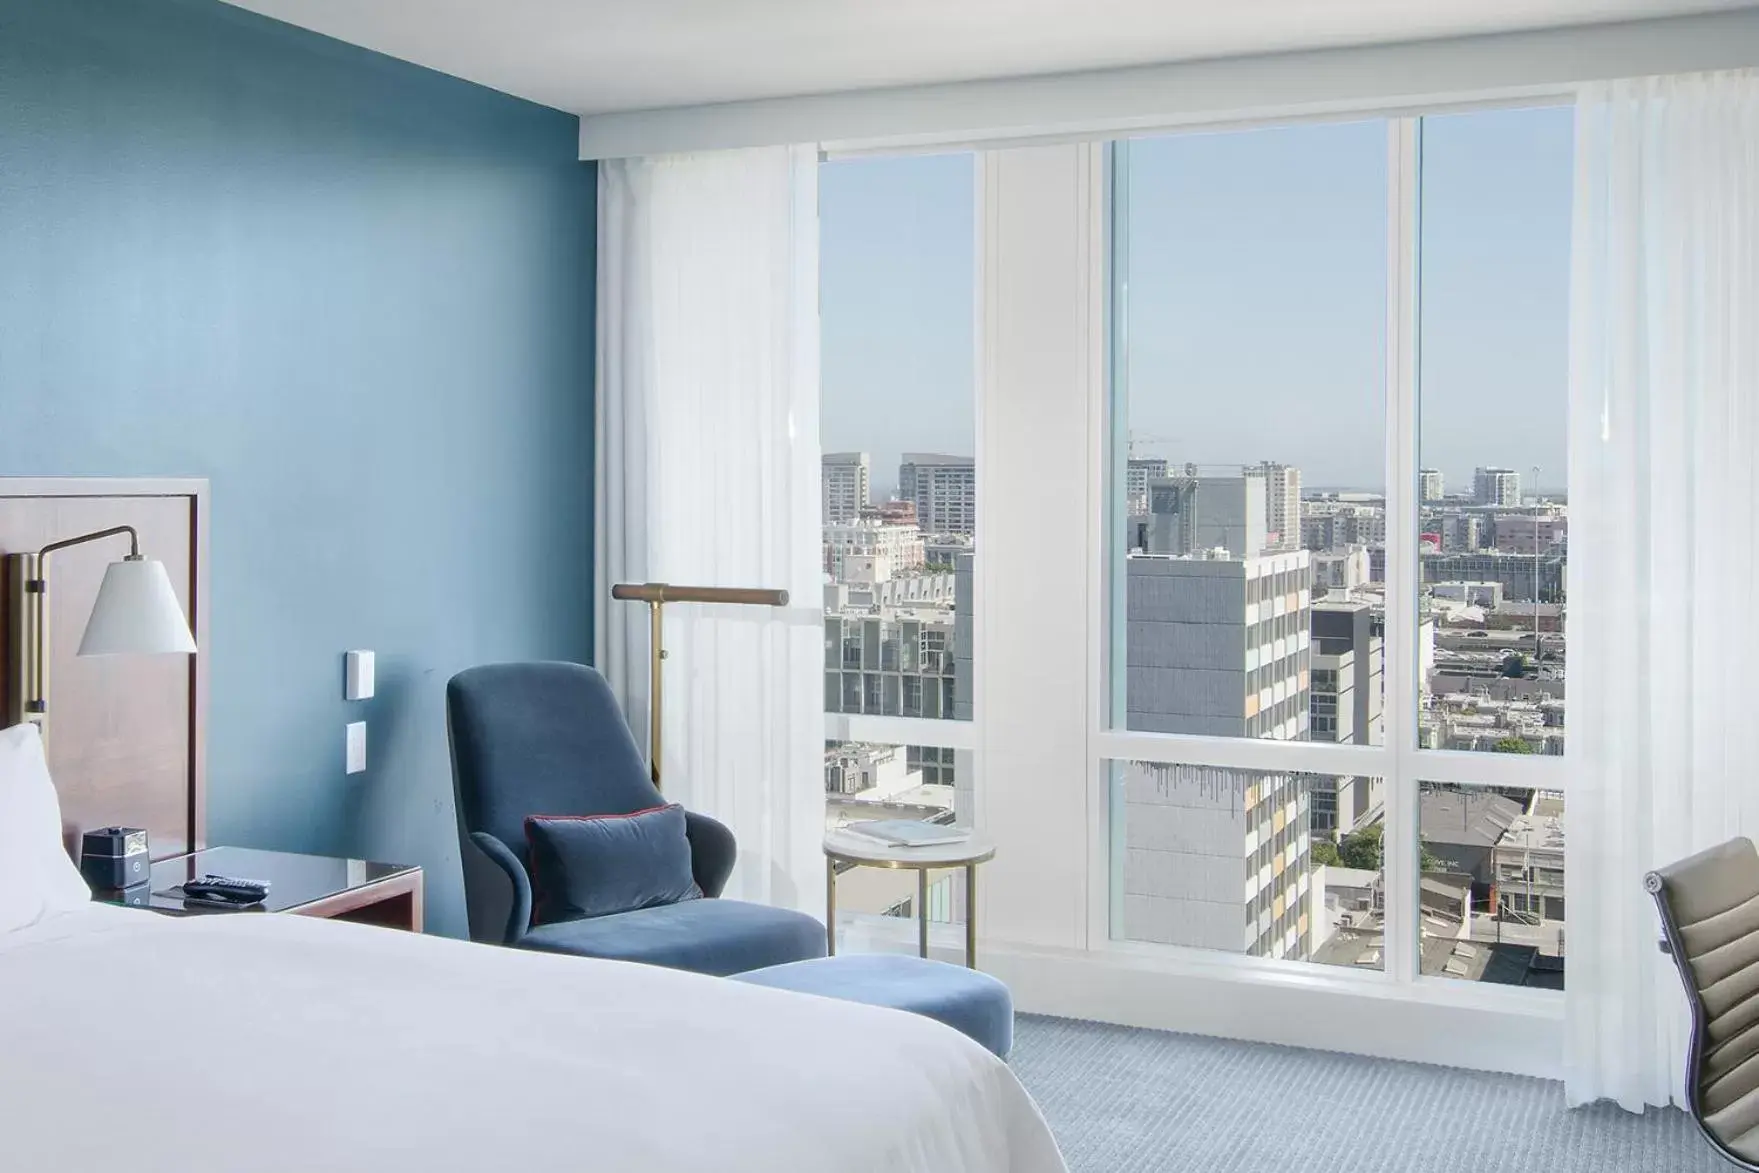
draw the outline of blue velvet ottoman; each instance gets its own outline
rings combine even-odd
[[[1011,995],[1004,984],[989,975],[960,966],[904,955],[882,954],[848,954],[792,962],[732,975],[732,980],[902,1010],[932,1018],[964,1034],[1003,1059],[1011,1049],[1013,1018]]]

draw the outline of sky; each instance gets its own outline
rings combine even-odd
[[[1122,269],[1128,380],[1120,391],[1137,453],[1216,466],[1278,460],[1302,467],[1307,486],[1379,490],[1385,481],[1383,435],[1388,214],[1385,122],[1356,122],[1138,139],[1129,143],[1127,236]],[[1421,255],[1420,463],[1443,470],[1450,490],[1469,489],[1473,467],[1492,463],[1518,469],[1526,484],[1562,490],[1564,478],[1572,112],[1552,107],[1439,116],[1423,120]],[[890,489],[902,451],[973,452],[974,158],[953,154],[832,161],[821,167],[822,442],[826,451],[865,450],[872,455],[876,489]]]

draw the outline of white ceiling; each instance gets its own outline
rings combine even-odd
[[[1749,7],[1754,0],[229,0],[239,6],[581,115],[909,84],[1015,76],[1188,59],[1590,23]]]

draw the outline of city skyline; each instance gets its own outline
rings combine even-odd
[[[1138,453],[1214,465],[1281,461],[1303,467],[1309,489],[1381,491],[1384,480],[1385,125],[1368,121],[1147,139],[1131,143],[1129,420]],[[1420,464],[1442,469],[1451,493],[1468,493],[1474,468],[1498,462],[1520,471],[1526,488],[1554,495],[1564,492],[1571,128],[1568,112],[1546,107],[1425,119]],[[822,439],[826,449],[869,452],[877,497],[895,489],[899,456],[906,451],[974,453],[974,157],[958,154],[835,161],[821,168],[823,367]]]

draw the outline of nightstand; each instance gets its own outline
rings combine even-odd
[[[358,922],[420,932],[423,918],[423,874],[419,867],[234,847],[218,847],[154,862],[145,899],[137,905],[165,915],[234,915],[273,912]],[[238,910],[186,905],[177,885],[206,873],[268,882],[269,893],[263,904]]]

